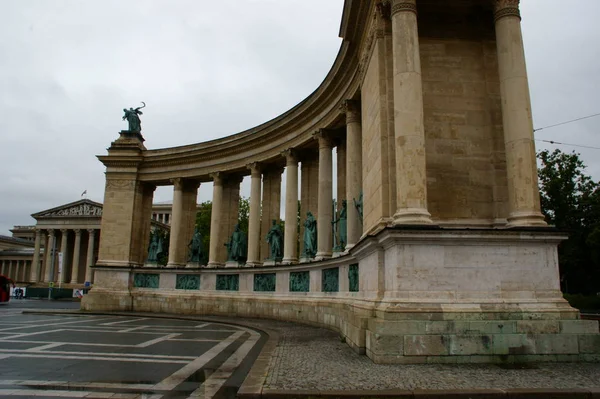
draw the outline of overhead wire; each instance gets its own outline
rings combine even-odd
[[[563,122],[538,128],[533,130],[534,133],[541,130],[555,127],[567,124],[586,119],[598,116],[600,116],[600,113],[590,115],[586,116]],[[548,140],[536,139],[538,141],[547,143],[555,145],[563,145],[583,148],[600,150],[600,147],[597,147],[577,144],[565,143],[560,142],[552,140]]]

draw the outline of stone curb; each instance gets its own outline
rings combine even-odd
[[[48,314],[78,316],[103,315],[120,316],[138,316],[166,319],[204,321],[223,323],[244,327],[263,332],[268,336],[267,342],[263,346],[259,354],[253,363],[249,372],[238,390],[238,397],[252,398],[260,396],[266,379],[268,374],[268,370],[271,357],[279,341],[279,333],[273,330],[264,328],[259,328],[241,320],[232,321],[228,318],[220,316],[190,316],[162,314],[138,312],[92,312],[77,310],[39,309],[37,310],[23,310],[22,314]]]

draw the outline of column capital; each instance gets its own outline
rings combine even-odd
[[[318,129],[312,134],[313,139],[318,140],[320,150],[322,148],[330,148],[330,150],[333,146],[333,142],[332,137],[329,130],[327,129]]]
[[[497,21],[505,17],[516,17],[521,19],[519,7],[520,0],[494,0],[494,20]]]
[[[221,186],[223,183],[223,176],[221,172],[214,172],[209,174],[210,178],[214,179],[213,180],[213,184]]]
[[[96,231],[96,229],[87,229],[87,230],[89,234],[89,235],[94,236]]]
[[[391,0],[385,0],[378,2],[376,5],[376,16],[379,18],[386,19],[384,20],[389,20],[391,16]]]
[[[416,14],[417,14],[417,9],[416,0],[392,0],[391,9],[391,16],[393,16],[397,13],[402,12],[412,12]]]
[[[261,166],[258,162],[254,162],[246,165],[246,168],[250,170],[251,172],[251,176],[254,177],[261,177]]]
[[[67,234],[67,233],[69,229],[63,228],[64,229],[60,229],[62,235],[63,234]]]
[[[346,115],[346,123],[348,124],[357,122],[360,123],[361,121],[360,116],[361,118],[360,111],[360,105],[358,101],[348,99],[343,101],[340,107],[340,111]]]
[[[170,179],[170,181],[173,185],[175,190],[180,190],[180,192],[183,188],[183,179],[181,178],[172,178],[174,179]]]
[[[35,234],[36,238],[39,237],[41,237],[41,231],[42,233],[41,229],[35,229]]]
[[[54,229],[47,229],[47,233],[48,235],[53,237],[55,234],[55,233]]]
[[[81,229],[74,229],[74,231],[76,235],[76,236],[80,236],[82,231]]]
[[[298,155],[296,150],[292,148],[289,148],[281,152],[281,155],[286,158],[286,166],[292,165],[298,163]]]

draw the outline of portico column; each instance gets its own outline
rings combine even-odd
[[[38,229],[36,229],[35,234],[35,238],[34,253],[32,262],[31,266],[30,279],[29,277],[30,282],[38,282],[39,277],[40,261],[41,234],[41,231]]]
[[[395,141],[396,153],[397,209],[394,215],[394,224],[427,224],[431,223],[430,215],[427,209],[426,166],[423,99],[419,43],[417,24],[417,11],[416,0],[393,0],[391,11],[392,25],[394,116]],[[368,193],[365,193],[365,201],[368,201]]]
[[[53,251],[55,243],[55,234],[53,229],[48,229],[48,244],[45,250],[45,265],[44,282],[53,282],[53,269],[52,265],[53,261],[52,260],[54,255]]]
[[[197,191],[199,184],[198,182],[177,178],[172,180],[174,184],[173,203],[170,224],[171,227],[170,232],[169,257],[167,267],[181,267],[186,265],[188,252],[187,245],[193,234],[193,225],[191,222],[195,220],[196,203]]]
[[[320,260],[330,258],[332,254],[332,201],[333,197],[332,184],[332,141],[327,132],[321,129],[315,135],[319,143],[319,161],[318,204],[317,227],[317,251],[315,259]]]
[[[250,205],[249,213],[248,236],[248,247],[247,266],[257,266],[261,264],[260,253],[260,241],[265,232],[261,236],[260,225],[261,199],[261,177],[262,177],[259,165],[257,163],[253,163],[247,166],[251,173],[251,182]]]
[[[503,122],[509,201],[508,226],[533,226],[547,225],[540,210],[540,201],[530,97],[521,29],[519,6],[519,0],[495,0],[495,23]]]
[[[59,282],[61,283],[65,283],[66,281],[66,276],[67,246],[68,230],[66,229],[61,229],[61,242],[62,264],[62,271],[59,270]]]
[[[1,263],[1,270],[0,274],[7,276],[5,275],[7,275],[6,270],[6,260],[2,260]]]
[[[78,282],[79,267],[80,259],[81,235],[81,229],[75,229],[75,238],[73,256],[71,276],[70,284],[77,284]]]
[[[297,263],[297,226],[298,198],[298,160],[293,150],[288,148],[282,155],[286,157],[286,188],[284,244],[284,252],[283,263],[288,264]]]
[[[358,241],[362,234],[362,221],[353,200],[359,200],[362,189],[362,131],[360,109],[359,103],[351,100],[346,100],[343,105],[343,109],[346,115],[346,189],[347,211],[347,238],[346,251],[353,247]]]
[[[220,173],[214,173],[210,175],[213,179],[213,195],[211,217],[210,235],[209,256],[208,267],[217,267],[221,265],[218,258],[220,246],[225,243],[220,242],[221,232],[222,200],[223,202],[223,180]]]
[[[87,255],[86,268],[85,281],[92,283],[93,281],[93,271],[92,267],[94,266],[94,262],[95,240],[95,229],[88,229],[88,238]]]

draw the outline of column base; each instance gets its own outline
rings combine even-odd
[[[241,264],[236,261],[227,261],[225,264],[225,268],[239,268]]]
[[[513,212],[508,216],[506,226],[509,227],[537,226],[548,226],[542,213],[536,212]]]
[[[248,261],[247,263],[246,261],[245,267],[249,268],[258,267],[262,266],[263,265],[263,263],[255,261]],[[266,265],[266,261],[264,264],[264,265]]]
[[[429,212],[425,209],[419,208],[405,208],[397,210],[393,217],[393,225],[404,225],[408,224],[412,225],[419,224],[432,224],[431,216]]]
[[[289,265],[298,263],[298,259],[296,258],[285,258],[282,260],[282,264],[285,265]]]
[[[332,257],[332,253],[330,252],[318,252],[315,256],[315,260],[318,261],[329,259]]]
[[[209,262],[206,266],[206,268],[219,268],[223,267],[223,264],[218,262]]]
[[[188,262],[185,267],[188,268],[200,268],[201,266],[199,262]]]
[[[186,264],[179,264],[173,263],[169,263],[165,266],[168,268],[182,268],[186,267]]]

